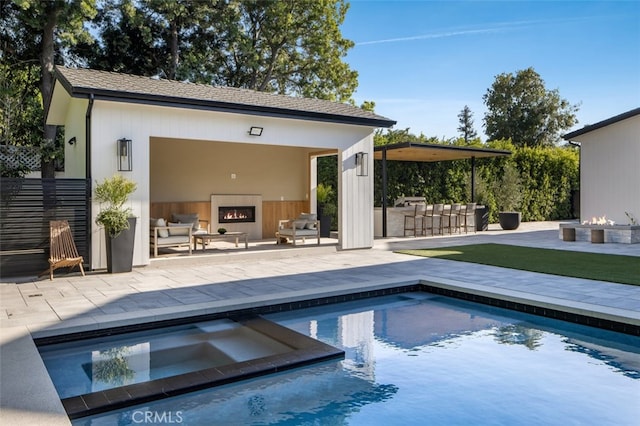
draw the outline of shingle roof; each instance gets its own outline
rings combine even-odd
[[[570,140],[576,137],[607,126],[632,117],[636,115],[640,114],[640,107],[635,109],[631,110],[602,121],[596,123],[592,125],[585,126],[581,129],[568,133],[562,136],[564,140]]]
[[[96,70],[57,67],[55,75],[72,97],[86,97],[93,95],[95,99],[106,99],[136,103],[143,103],[181,107],[302,119],[379,127],[391,127],[397,122],[351,105],[323,100],[286,96],[252,90],[190,83]]]

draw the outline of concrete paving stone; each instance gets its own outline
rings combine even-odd
[[[0,284],[0,303],[3,299],[8,298],[17,297],[21,297],[21,294],[17,286],[13,285],[6,286],[6,287]]]
[[[27,301],[22,297],[23,296],[18,294],[18,295],[7,296],[0,298],[0,307],[22,305],[27,306]]]
[[[178,288],[176,289],[172,289],[163,291],[164,294],[173,299],[179,300],[186,299],[194,299],[206,297],[204,293],[197,289],[189,288]]]
[[[24,326],[41,323],[42,322],[54,321],[58,322],[61,320],[55,312],[50,310],[50,311],[27,312],[14,315],[10,316],[9,319],[3,320],[0,326],[3,328],[7,327]]]
[[[31,281],[31,282],[16,283],[15,285],[22,294],[22,292],[31,291],[38,291],[38,287],[37,287],[36,283]]]
[[[143,293],[139,295],[141,296],[134,299],[140,303],[149,303],[160,304],[166,306],[176,305],[176,299],[171,297],[167,294],[170,290],[166,291],[156,291],[149,293]]]
[[[126,310],[125,310],[121,307],[117,305],[107,305],[103,306],[99,306],[97,310],[105,314],[117,314],[127,312]]]
[[[49,288],[42,289],[35,289],[21,289],[20,292],[25,299],[31,298],[42,297],[47,297],[45,298],[51,297],[53,298],[58,297],[62,297],[59,291],[55,289],[47,289]]]
[[[94,279],[89,279],[85,281],[73,282],[71,284],[73,287],[81,291],[85,289],[90,289],[92,288],[96,289],[104,287],[112,287],[112,285],[106,282],[100,278]]]
[[[46,304],[41,304],[33,306],[7,308],[6,310],[9,318],[14,317],[21,315],[41,312],[50,312],[53,310],[48,303],[44,303]]]
[[[100,290],[100,294],[101,293],[106,296],[125,296],[133,293],[133,292],[137,293],[138,291],[127,285],[127,286],[119,288],[113,288]]]

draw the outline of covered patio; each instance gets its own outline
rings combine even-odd
[[[388,186],[387,169],[387,161],[435,162],[460,160],[467,159],[471,159],[471,202],[475,202],[475,190],[476,180],[475,176],[476,168],[475,158],[487,158],[512,155],[510,151],[451,145],[427,144],[408,142],[395,144],[378,146],[374,147],[374,159],[382,161],[382,237],[388,237],[388,221],[387,217],[389,207],[387,203],[388,196],[387,191]]]

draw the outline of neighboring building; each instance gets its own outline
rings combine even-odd
[[[627,214],[631,215],[636,221],[640,222],[640,107],[608,119],[569,133],[562,136],[566,140],[580,143],[580,221],[591,221],[593,217],[600,218],[604,216],[618,224],[630,224],[631,222]]]
[[[291,97],[234,88],[210,86],[84,69],[58,68],[52,101],[46,123],[65,126],[65,139],[74,143],[65,143],[65,178],[89,178],[94,184],[119,172],[138,184],[130,205],[138,221],[133,265],[149,264],[149,221],[153,203],[213,203],[217,196],[251,196],[256,204],[256,226],[250,230],[253,239],[275,239],[273,232],[277,219],[290,218],[291,212],[296,210],[315,211],[316,161],[317,156],[336,154],[339,162],[338,191],[339,249],[367,248],[373,246],[373,134],[376,129],[392,127],[394,121],[350,105],[320,100]],[[95,202],[92,206],[91,269],[106,268],[104,233],[93,221],[100,207]],[[119,171],[117,146],[120,139],[131,140],[132,171]],[[356,168],[356,154],[363,153],[369,173],[362,177]],[[217,214],[212,208],[210,220],[212,229],[216,230]]]

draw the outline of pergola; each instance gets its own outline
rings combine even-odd
[[[387,161],[400,161],[429,162],[448,161],[464,159],[471,159],[471,164],[472,168],[471,175],[471,201],[474,202],[475,192],[475,159],[511,155],[510,151],[504,150],[488,149],[473,147],[405,142],[396,144],[378,146],[374,147],[374,160],[382,160],[382,221],[383,237],[387,237]]]

